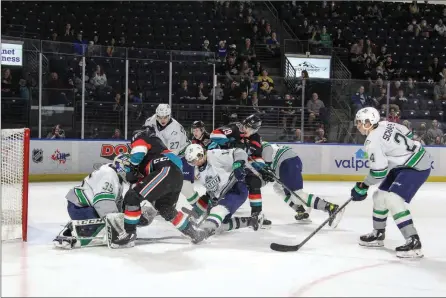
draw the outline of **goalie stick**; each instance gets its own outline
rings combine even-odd
[[[275,243],[271,243],[270,248],[273,250],[283,252],[297,251],[307,242],[320,230],[333,218],[340,212],[351,202],[352,198],[349,198],[340,208],[329,217],[317,228],[308,236],[301,242],[299,244],[295,245],[287,245]]]

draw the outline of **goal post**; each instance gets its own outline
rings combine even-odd
[[[1,199],[2,217],[1,221],[2,229],[2,241],[21,239],[27,242],[28,210],[28,195],[29,173],[30,137],[30,131],[27,127],[20,129],[1,129],[1,141],[0,145],[1,149],[0,163],[1,173]]]

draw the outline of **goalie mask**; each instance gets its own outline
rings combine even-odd
[[[130,168],[130,155],[125,153],[122,153],[115,157],[113,161],[112,166],[115,170],[117,174],[121,177],[124,182],[127,182],[126,178],[126,174],[127,172]]]

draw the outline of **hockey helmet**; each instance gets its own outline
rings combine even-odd
[[[262,121],[259,116],[258,116],[254,114],[247,117],[247,118],[242,121],[242,125],[246,128],[250,128],[251,130],[251,134],[253,134],[257,132],[260,128],[262,124]]]
[[[189,165],[196,166],[196,162],[204,158],[204,150],[202,146],[198,144],[192,144],[188,146],[185,151],[185,158]]]

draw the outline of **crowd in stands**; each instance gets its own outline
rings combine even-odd
[[[252,2],[215,1],[184,4],[175,2],[175,9],[169,9],[168,4],[153,3],[113,5],[109,8],[86,8],[80,4],[72,6],[61,4],[48,5],[50,11],[61,8],[61,16],[56,18],[49,14],[39,17],[31,7],[27,21],[33,19],[43,38],[47,36],[46,56],[49,62],[43,80],[43,105],[75,107],[82,97],[82,87],[85,86],[85,100],[93,103],[86,107],[87,116],[93,122],[101,117],[100,109],[107,109],[107,117],[120,118],[115,128],[104,132],[94,124],[88,127],[91,137],[121,136],[125,93],[129,95],[129,111],[138,122],[148,113],[140,108],[141,104],[163,102],[169,97],[169,51],[178,50],[203,51],[202,57],[193,61],[187,59],[173,63],[172,102],[179,104],[210,104],[215,95],[216,105],[235,106],[224,110],[226,114],[255,112],[276,117],[275,125],[283,130],[280,139],[299,141],[302,135],[300,123],[304,122],[304,142],[327,142],[329,93],[313,84],[305,71],[292,87],[282,78],[271,76],[255,53],[260,45],[272,58],[281,56],[281,41],[271,23],[257,14],[259,5]],[[348,66],[353,79],[364,80],[349,101],[353,111],[366,106],[375,106],[388,120],[408,124],[427,145],[446,143],[441,126],[446,110],[446,7],[439,5],[372,2],[292,1],[274,3],[280,13],[280,18],[286,21],[300,40],[307,40],[316,48],[347,48],[349,53]],[[2,97],[20,98],[28,101],[37,99],[37,79],[15,69],[2,67]],[[122,9],[122,22],[112,23],[110,17]],[[125,83],[126,57],[130,57],[128,90]],[[306,104],[302,115],[300,96],[304,82]],[[15,4],[5,3],[3,13],[13,13]],[[47,135],[61,137],[65,132],[57,134],[56,124]],[[213,63],[218,74],[217,85],[213,87]],[[422,132],[430,121],[436,121],[437,125]],[[143,14],[149,5],[155,15]],[[69,9],[75,10],[81,17],[68,13]],[[82,56],[86,56],[86,66],[82,65]]]

